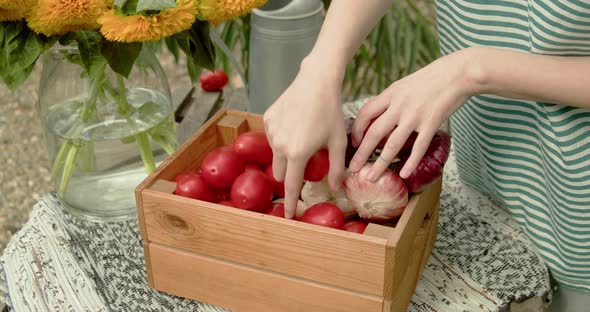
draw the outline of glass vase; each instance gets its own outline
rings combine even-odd
[[[134,189],[145,177],[155,169],[157,163],[175,150],[177,145],[170,89],[164,72],[157,58],[148,46],[144,45],[128,77],[124,77],[114,72],[107,63],[98,61],[89,74],[82,65],[76,46],[57,46],[44,54],[39,94],[38,108],[42,120],[56,192],[69,212],[83,218],[97,221],[129,218],[136,216]]]

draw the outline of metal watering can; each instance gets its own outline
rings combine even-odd
[[[311,50],[319,34],[323,20],[323,4],[321,0],[269,0],[265,5],[252,11],[251,16],[250,49],[248,82],[249,80],[249,111],[260,114],[265,112],[291,83],[298,73],[301,61]]]

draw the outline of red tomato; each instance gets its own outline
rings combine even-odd
[[[224,71],[220,70],[216,70],[215,72],[207,71],[202,74],[199,79],[202,89],[206,91],[219,91],[227,84],[229,80],[227,75]]]
[[[269,178],[273,186],[274,194],[275,197],[280,198],[284,198],[285,196],[285,191],[284,182],[280,182],[275,179],[273,175],[272,165],[269,165],[266,169],[265,171]]]
[[[252,164],[247,164],[245,167],[245,171],[262,171],[262,170],[258,165]]]
[[[200,174],[192,174],[194,175],[186,176],[179,180],[177,184],[176,183],[175,194],[180,196],[192,198],[206,201],[210,202],[214,202],[217,198],[216,191],[211,187],[207,184]]]
[[[243,161],[237,153],[224,147],[220,147],[210,152],[203,160],[201,167],[203,177],[207,183],[217,188],[229,188],[233,182],[245,169],[245,165]]]
[[[222,201],[218,202],[218,204],[227,206],[231,207],[235,207],[231,201],[227,200],[226,201]]]
[[[273,153],[265,133],[261,132],[247,132],[238,136],[234,142],[234,149],[246,162],[256,164],[264,168],[272,163]]]
[[[195,174],[197,172],[191,171],[186,171],[178,174],[172,179],[172,182],[177,182],[185,177],[190,176]]]
[[[322,149],[313,155],[309,160],[306,166],[304,174],[304,179],[308,181],[314,182],[318,182],[322,180],[328,174],[329,170],[329,157],[327,149]]]
[[[284,208],[284,204],[282,203],[273,203],[271,206],[270,210],[267,211],[266,214],[276,216],[278,217],[285,218]]]
[[[349,221],[344,224],[342,228],[342,229],[350,232],[354,232],[362,234],[365,230],[368,225],[367,223],[360,221],[352,220],[354,221]]]
[[[321,202],[323,203],[318,203],[312,206],[305,211],[299,219],[299,221],[318,225],[332,228],[339,229],[344,225],[344,216],[341,210],[335,205],[331,203],[325,202]]]
[[[261,212],[265,211],[268,208],[273,197],[273,188],[266,174],[260,171],[248,171],[241,174],[234,182],[231,188],[231,199],[234,205],[238,208],[254,211]]]
[[[217,200],[218,202],[227,201],[231,200],[230,189],[219,189],[221,190],[217,190]]]

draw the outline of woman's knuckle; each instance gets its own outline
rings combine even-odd
[[[291,148],[287,151],[286,155],[288,160],[293,161],[301,159],[304,155],[304,150],[300,148]]]

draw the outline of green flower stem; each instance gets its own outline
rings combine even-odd
[[[130,111],[130,106],[127,101],[126,96],[126,90],[125,85],[123,79],[120,75],[116,75],[117,77],[117,87],[119,92],[118,93],[119,96],[116,98],[120,99],[117,101],[118,107],[118,113],[126,117],[127,117]]]
[[[148,136],[145,132],[141,132],[135,136],[137,142],[140,148],[140,154],[144,164],[147,173],[150,174],[155,171],[155,163]]]
[[[52,170],[51,172],[52,178],[56,178],[59,170],[63,164],[65,160],[65,158],[71,148],[72,144],[71,141],[67,140],[62,143],[62,144],[56,156],[56,158],[53,163]]]
[[[165,150],[167,154],[172,155],[176,150],[174,146],[173,145],[162,142],[160,142],[160,146]]]
[[[92,141],[86,141],[78,140],[79,149],[78,154],[78,169],[83,172],[92,172],[96,170],[96,159],[94,149],[94,145]]]
[[[151,132],[150,135],[153,141],[155,142],[164,149],[164,150],[168,155],[172,155],[175,151],[175,145],[170,143],[175,141],[169,138],[164,135],[159,135],[161,134]]]
[[[60,182],[60,186],[58,191],[61,196],[63,196],[68,185],[75,162],[78,151],[82,144],[93,144],[91,143],[81,143],[83,142],[74,143],[72,139],[67,139],[62,144],[57,154],[52,167],[52,177],[56,179],[59,169],[63,166],[62,177]],[[82,123],[86,123],[90,118],[91,114],[95,111],[96,103],[98,97],[101,85],[104,79],[104,71],[106,67],[106,62],[98,71],[92,82],[89,95],[85,102],[80,116]],[[88,146],[83,154],[83,167],[90,171],[94,170],[95,164],[92,152],[92,146]],[[66,137],[76,137],[82,129],[82,126],[71,128],[66,135]]]
[[[126,88],[123,79],[120,75],[117,75],[117,90],[106,90],[111,92],[115,98],[118,106],[118,113],[126,117],[129,125],[135,133],[136,129],[135,125],[133,122],[128,116],[131,110],[131,107],[128,102],[126,96]],[[134,136],[140,150],[140,155],[144,164],[145,169],[148,174],[151,174],[155,169],[155,162],[148,137],[146,132],[141,132],[134,135]]]
[[[84,123],[88,121],[92,112],[95,110],[96,102],[100,89],[104,76],[104,71],[106,67],[106,64],[101,66],[93,80],[92,83],[89,96],[87,100],[84,105],[81,115],[82,120]]]
[[[78,150],[78,145],[72,143],[67,154],[67,159],[66,157],[64,168],[62,172],[62,177],[60,183],[59,189],[58,191],[60,196],[63,197],[67,188],[72,172],[75,160]]]

